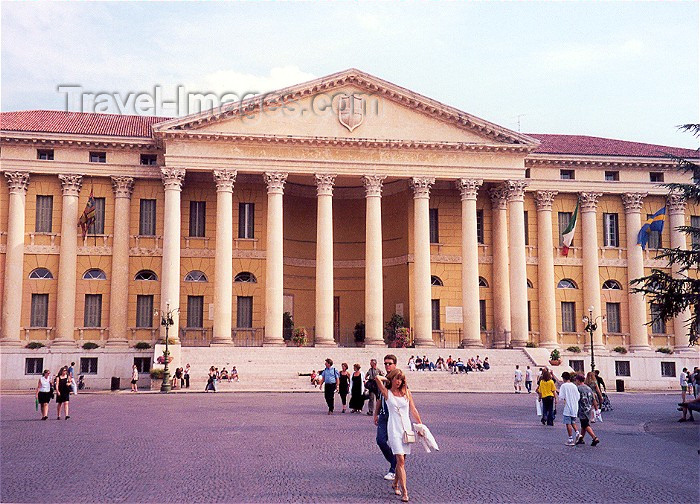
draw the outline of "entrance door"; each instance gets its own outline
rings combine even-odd
[[[334,339],[337,343],[341,343],[340,340],[340,296],[334,296]]]

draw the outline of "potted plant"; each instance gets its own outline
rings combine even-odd
[[[656,353],[657,352],[670,355],[671,354],[673,354],[673,349],[672,349],[668,347],[660,347],[656,349]]]
[[[147,342],[142,341],[137,343],[134,346],[135,349],[142,350],[146,350],[151,348],[151,344]]]
[[[528,341],[526,344],[526,348],[536,348],[538,347],[537,343],[536,343],[532,341]]]
[[[298,328],[294,329],[293,333],[292,342],[298,347],[306,345],[308,340],[308,335],[307,331],[303,326]]]
[[[549,363],[553,366],[559,366],[561,363],[561,357],[560,353],[558,349],[554,349],[550,354],[550,358]]]
[[[579,353],[581,352],[581,348],[578,346],[571,346],[567,348],[567,351],[574,353]]]
[[[409,346],[411,337],[410,328],[405,327],[401,327],[396,330],[394,342],[394,348],[405,348]]]
[[[294,324],[293,319],[290,312],[283,312],[283,337],[284,341],[288,342],[292,340],[294,329]]]
[[[405,321],[403,317],[395,313],[387,323],[385,327],[385,338],[390,347],[393,346],[397,336],[397,330],[400,328],[405,328]]]
[[[33,342],[29,342],[25,347],[25,348],[30,349],[37,349],[41,348],[45,346],[42,342],[36,341],[31,341]]]
[[[357,346],[362,346],[365,340],[365,325],[363,321],[360,321],[356,323],[353,334],[354,334],[354,339]]]
[[[623,346],[618,346],[614,348],[613,347],[613,351],[621,354],[625,354],[627,353],[627,349]]]

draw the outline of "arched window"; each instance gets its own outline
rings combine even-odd
[[[134,279],[136,280],[153,281],[157,281],[158,279],[157,275],[152,271],[150,270],[141,270],[136,274]]]
[[[564,278],[566,279],[563,279],[558,283],[557,288],[564,289],[578,289],[577,285],[573,280]]]
[[[241,283],[257,283],[257,280],[255,276],[250,272],[240,272],[235,276],[234,281],[234,282]]]
[[[483,287],[488,288],[489,286],[487,281],[483,277],[479,277],[479,287]]]
[[[621,290],[622,288],[619,282],[615,280],[611,279],[604,281],[602,288],[604,290]]]
[[[100,269],[94,268],[86,271],[83,275],[83,279],[90,280],[106,280],[106,276],[104,272]]]
[[[185,282],[208,282],[208,280],[205,274],[201,271],[197,270],[193,270],[186,275],[184,279]]]
[[[431,285],[434,286],[442,286],[444,285],[443,282],[438,276],[432,275],[431,278]]]
[[[528,288],[532,289],[533,287],[533,286],[532,282],[528,279],[526,280],[527,288]]]
[[[48,269],[44,268],[36,268],[30,273],[29,278],[32,279],[53,279],[53,275],[52,274]]]

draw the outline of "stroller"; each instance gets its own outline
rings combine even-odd
[[[613,409],[607,394],[605,392],[601,392],[602,394],[603,400],[601,406],[601,411],[605,412],[608,411],[612,411]]]

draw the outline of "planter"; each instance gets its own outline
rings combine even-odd
[[[559,359],[557,360],[549,360],[550,365],[554,366],[558,366],[561,365],[561,360]]]

